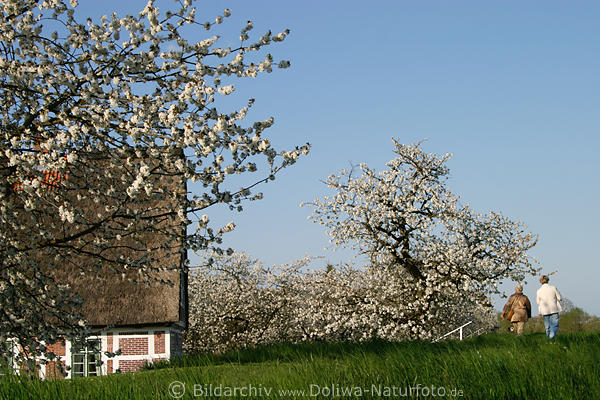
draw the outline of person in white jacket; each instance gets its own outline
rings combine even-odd
[[[537,291],[537,301],[539,314],[543,316],[544,323],[546,331],[546,335],[548,339],[553,339],[558,331],[559,323],[559,314],[562,310],[560,303],[562,299],[560,294],[554,286],[548,284],[549,280],[548,275],[543,275],[539,278],[542,285]]]

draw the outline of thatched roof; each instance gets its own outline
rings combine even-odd
[[[90,326],[122,326],[160,324],[179,324],[185,326],[186,316],[185,297],[187,292],[186,277],[183,271],[172,270],[152,274],[159,281],[141,282],[136,282],[135,271],[124,276],[104,267],[97,270],[93,276],[89,274],[83,275],[77,270],[71,269],[67,279],[75,293],[82,298],[83,304],[80,311]],[[133,283],[129,280],[127,275],[134,278]],[[161,284],[160,280],[170,282]]]
[[[74,273],[68,280],[74,290],[84,301],[80,311],[90,326],[127,326],[144,324],[178,324],[184,328],[187,324],[187,273],[184,267],[184,262],[186,255],[183,242],[186,228],[175,218],[158,217],[151,226],[140,223],[142,231],[119,240],[112,239],[102,254],[106,259],[118,253],[119,257],[134,259],[137,265],[124,270],[120,265],[115,272],[111,263],[95,267],[85,275]],[[178,196],[186,196],[186,179],[180,175],[173,176],[159,174],[154,177],[156,185],[164,190],[164,195],[155,196],[148,200],[143,194],[141,201],[125,207],[143,217],[149,217],[175,211],[181,206]],[[142,266],[149,268],[148,277],[138,274]],[[95,213],[98,206],[94,204],[89,207]],[[105,209],[105,205],[100,205],[100,209]],[[117,227],[122,222],[117,219]],[[73,179],[77,173],[72,173]],[[180,239],[174,239],[178,234]]]
[[[27,211],[20,207],[16,212],[23,213],[18,217],[31,231],[35,225],[40,233],[34,232],[37,241],[51,244],[30,250],[28,257],[43,265],[43,272],[60,284],[67,285],[84,302],[78,310],[91,327],[167,324],[187,325],[187,272],[184,267],[186,254],[184,246],[186,228],[175,215],[186,192],[186,181],[182,174],[155,162],[151,179],[159,190],[149,195],[143,193],[132,203],[125,192],[135,178],[130,161],[93,157],[88,157],[84,163],[70,167],[66,181],[60,187],[48,189],[52,196],[62,196],[59,204],[65,199],[83,213],[78,222],[70,224],[60,220],[59,216],[44,210]],[[91,187],[98,191],[98,196],[90,196],[86,190]],[[94,227],[91,233],[78,234]]]
[[[129,257],[134,260],[139,260],[138,265],[132,266],[124,266],[101,262],[95,257],[88,258],[78,253],[76,262],[65,264],[53,274],[60,282],[69,284],[71,288],[83,301],[80,312],[90,326],[127,326],[143,324],[179,324],[185,327],[187,318],[187,273],[184,269],[185,252],[182,241],[176,242],[165,248],[160,247],[170,239],[159,230],[155,232],[144,232],[137,237],[134,245],[133,240],[122,239],[117,243],[121,246],[131,246],[124,249],[110,246],[101,256],[109,258],[118,252],[119,256]],[[145,254],[135,249],[141,244],[151,250]],[[140,273],[142,267],[148,267],[145,273]]]

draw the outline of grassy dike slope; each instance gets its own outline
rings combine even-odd
[[[182,392],[182,386],[177,383],[169,386],[173,381],[182,382],[186,390],[181,398],[288,398],[424,398],[428,397],[474,399],[600,399],[600,332],[559,335],[555,343],[548,343],[542,334],[532,334],[519,338],[506,334],[486,335],[460,342],[425,343],[421,342],[392,343],[377,341],[359,344],[345,343],[321,343],[271,346],[228,353],[220,356],[189,356],[157,369],[138,373],[64,381],[48,381],[9,379],[0,380],[0,399],[171,399]],[[238,396],[228,396],[236,387]]]

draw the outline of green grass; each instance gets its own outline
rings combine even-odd
[[[377,389],[373,392],[362,391],[363,398],[378,398],[377,390],[381,390],[382,397],[393,398],[401,397],[409,387],[419,386],[421,396],[425,393],[423,387],[444,388],[448,396],[439,398],[487,399],[600,399],[600,333],[560,334],[554,343],[548,343],[542,334],[531,334],[520,337],[504,334],[486,335],[460,342],[450,341],[439,343],[412,342],[396,343],[377,341],[362,344],[338,343],[283,344],[233,352],[221,355],[188,356],[156,369],[138,373],[64,381],[48,381],[9,379],[0,380],[0,399],[29,399],[33,398],[74,399],[169,399],[168,384],[177,380],[186,386],[185,398],[215,398],[207,396],[193,396],[194,384],[198,391],[213,388],[213,395],[225,394],[226,388],[251,386],[265,398],[354,398],[358,396],[334,396],[345,390],[353,390],[354,395],[359,394],[360,389]],[[279,394],[279,390],[304,390],[305,394],[288,392]],[[244,392],[233,398],[256,399],[260,396],[243,396]],[[391,390],[395,387],[398,395],[392,396]],[[310,396],[316,394],[321,387],[321,396]],[[418,398],[413,388],[413,396],[408,398]],[[454,392],[463,396],[449,396]]]
[[[565,313],[561,313],[559,321],[559,331],[561,334],[568,333],[595,332],[600,332],[600,318],[588,314],[579,308],[575,308]],[[541,333],[545,332],[544,322],[542,316],[537,316],[530,319],[525,325],[524,333]],[[511,324],[507,321],[501,319],[500,315],[498,315],[498,320],[501,326],[501,331],[506,331]]]

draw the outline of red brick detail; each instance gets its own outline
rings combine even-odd
[[[45,367],[45,375],[46,379],[65,379],[64,371],[66,371],[64,368],[65,364],[64,361],[50,361]],[[60,368],[59,363],[63,366],[62,373]]]
[[[53,353],[57,356],[65,356],[66,354],[65,342],[63,341],[59,341],[53,344],[48,344],[46,347],[48,351]]]
[[[108,359],[106,364],[107,366],[107,374],[112,374],[113,372],[113,361],[112,359]]]
[[[123,338],[119,337],[119,346],[123,355],[148,355],[148,338]]]
[[[146,361],[144,360],[120,360],[119,363],[119,367],[120,371],[124,373],[129,372],[136,372],[140,370],[142,368]]]
[[[109,352],[113,352],[113,334],[112,332],[108,332],[106,336],[107,338],[107,351]]]
[[[63,180],[68,180],[68,173],[61,174],[60,172],[52,171],[41,171],[44,175],[42,180],[42,184],[50,188],[60,187]],[[22,186],[20,182],[13,185],[13,189],[18,192],[22,190]]]
[[[161,354],[165,353],[165,333],[161,331],[159,332],[155,332],[154,335],[154,353],[157,354]]]

